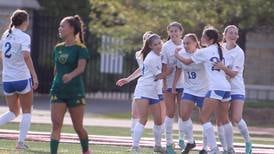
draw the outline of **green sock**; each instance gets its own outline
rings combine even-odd
[[[50,150],[51,154],[57,154],[58,147],[59,143],[59,140],[57,140],[51,139],[50,144]]]
[[[89,142],[88,138],[86,139],[81,139],[80,141],[83,153],[84,152],[85,152],[89,150]]]

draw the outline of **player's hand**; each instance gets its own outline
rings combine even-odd
[[[33,81],[32,87],[35,91],[38,87],[39,83],[37,78],[34,78]]]
[[[120,87],[128,83],[129,81],[128,82],[127,78],[121,78],[123,79],[119,79],[116,83],[116,85]]]
[[[179,53],[182,48],[176,48],[175,51],[175,57],[178,57],[179,55]]]
[[[173,94],[177,94],[176,88],[173,87],[171,93]]]
[[[219,69],[223,70],[227,68],[226,67],[223,62],[216,62],[218,63],[214,63],[214,69]]]
[[[69,74],[64,74],[62,78],[64,83],[66,84],[67,83],[72,80],[72,76]]]

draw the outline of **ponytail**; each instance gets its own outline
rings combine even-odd
[[[12,32],[12,27],[14,26],[12,22],[9,27],[7,38]]]
[[[205,27],[203,31],[203,35],[206,35],[210,41],[211,39],[213,40],[213,44],[214,44],[216,43],[218,48],[218,52],[220,60],[221,61],[224,59],[222,50],[221,46],[218,41],[219,37],[218,32],[218,30],[213,27],[209,26],[211,27]]]
[[[216,42],[216,43],[218,47],[218,52],[220,60],[221,61],[224,59],[222,49],[220,44],[218,43],[220,42]]]
[[[84,25],[82,20],[80,16],[79,15],[75,15],[73,16],[69,16],[64,18],[63,21],[67,21],[72,28],[73,26],[74,32],[74,36],[76,36],[76,39],[80,41],[82,43],[84,43],[84,39],[83,26],[84,28],[83,24]]]
[[[12,33],[12,27],[14,26],[16,27],[21,25],[26,21],[28,20],[29,16],[29,14],[24,10],[17,9],[17,10],[13,12],[11,17],[10,18],[10,24],[7,37]]]

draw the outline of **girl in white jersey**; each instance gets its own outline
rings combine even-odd
[[[245,147],[245,153],[247,154],[251,154],[252,152],[252,146],[246,122],[242,119],[242,116],[245,98],[245,88],[243,76],[244,64],[244,53],[242,49],[238,46],[236,42],[239,37],[238,32],[238,28],[234,25],[230,25],[225,28],[223,35],[224,35],[224,42],[223,47],[224,51],[225,65],[221,63],[215,64],[217,65],[215,66],[225,71],[229,78],[229,81],[231,85],[231,104],[230,108],[231,112],[231,120],[233,124],[233,125],[237,126],[241,134],[244,138],[246,146]],[[225,117],[224,113],[220,112],[224,118]],[[222,121],[223,117],[219,120]],[[226,146],[230,146],[228,145],[223,145]]]
[[[218,149],[214,132],[213,126],[210,121],[210,116],[217,110],[221,109],[225,109],[230,99],[230,94],[231,88],[229,83],[226,78],[226,75],[224,71],[214,67],[214,64],[224,60],[222,51],[220,46],[218,42],[218,31],[213,28],[205,28],[203,32],[201,40],[203,44],[208,46],[200,50],[194,53],[194,54],[191,58],[181,57],[178,53],[180,49],[176,49],[176,57],[182,62],[187,65],[194,63],[198,64],[202,63],[205,69],[208,80],[209,90],[206,96],[201,112],[200,119],[203,125],[203,132],[206,139],[206,143],[209,148],[208,153],[213,154],[217,153]],[[232,134],[232,127],[225,127],[225,131]]]
[[[181,24],[177,22],[173,22],[168,25],[167,29],[168,35],[170,39],[166,42],[164,43],[162,51],[162,55],[163,71],[167,72],[168,69],[172,70],[164,81],[164,100],[166,104],[166,112],[165,125],[166,137],[167,145],[166,152],[169,154],[174,154],[175,152],[173,148],[174,147],[173,138],[173,123],[174,117],[176,113],[176,102],[179,104],[183,90],[183,75],[181,76],[180,77],[177,83],[176,88],[176,94],[172,93],[172,89],[173,81],[175,76],[176,60],[175,55],[174,57],[175,52],[174,52],[176,48],[180,48],[184,49],[183,45],[182,36],[184,30]],[[182,134],[178,133],[180,134],[179,139],[179,145],[183,150],[184,146],[184,142]],[[180,119],[179,122],[180,124]]]
[[[30,54],[30,42],[31,44],[30,36],[23,32],[27,30],[29,23],[29,16],[27,12],[23,10],[17,10],[12,14],[11,19],[10,28],[5,31],[1,39],[1,57],[3,65],[3,71],[2,75],[3,85],[4,92],[9,111],[5,113],[0,116],[0,126],[5,124],[11,121],[17,117],[20,112],[20,105],[23,113],[20,125],[20,131],[17,145],[16,146],[17,149],[27,149],[28,147],[24,142],[31,123],[32,96],[33,92],[32,89],[36,89],[38,86],[38,81],[36,73],[33,66],[32,60]]]
[[[141,70],[142,74],[138,80],[134,94],[136,105],[137,105],[140,119],[138,123],[135,125],[133,139],[132,152],[139,152],[139,143],[144,130],[145,125],[147,121],[149,108],[151,112],[154,120],[154,130],[153,128],[155,139],[155,143],[154,152],[165,153],[161,146],[161,127],[162,123],[161,114],[161,108],[159,102],[160,102],[157,89],[158,89],[158,80],[163,79],[166,75],[162,71],[161,57],[160,54],[162,47],[162,42],[160,38],[157,34],[153,34],[146,40],[145,45],[141,51],[143,61],[143,65]]]
[[[126,78],[119,79],[116,83],[116,85],[121,87],[122,86],[132,81],[141,76],[141,70],[143,63],[143,61],[141,51],[137,51],[135,55],[138,64],[138,68],[131,74]],[[131,111],[132,116],[131,135],[133,139],[133,131],[136,124],[139,120],[139,117],[137,105],[136,106],[135,99],[137,98],[133,98],[132,103],[132,113]],[[161,115],[162,119],[164,119],[166,114],[165,113],[165,105],[163,100],[162,91],[162,80],[159,80],[158,88],[158,92],[159,98],[161,100],[160,104],[161,106]],[[148,31],[144,33],[143,38],[143,43],[145,46],[145,42],[147,39],[152,33],[151,31]]]
[[[201,109],[203,104],[204,98],[208,90],[208,80],[206,77],[204,66],[201,64],[195,64],[185,65],[178,60],[176,70],[176,74],[180,74],[184,69],[185,82],[184,83],[184,93],[182,97],[179,112],[180,110],[180,117],[182,121],[180,128],[181,128],[180,132],[185,135],[185,138],[187,142],[185,149],[181,152],[185,154],[187,153],[196,146],[195,142],[193,138],[193,129],[191,117],[192,112],[195,107],[195,105]],[[184,50],[179,53],[180,56],[186,57],[190,57],[200,48],[198,40],[196,34],[190,33],[185,35],[183,40],[185,51]],[[175,91],[178,78],[175,77],[173,85],[173,91]],[[206,147],[202,148],[206,150]]]

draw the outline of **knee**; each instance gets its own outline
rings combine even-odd
[[[181,117],[182,121],[187,121],[189,118],[190,120],[190,118],[189,114],[185,113],[181,113]]]
[[[235,125],[239,123],[241,119],[241,117],[233,116],[232,115],[231,121],[233,125]]]
[[[85,131],[84,127],[82,126],[74,126],[74,129],[77,134],[83,134]]]
[[[61,131],[61,130],[63,123],[61,121],[55,120],[53,118],[52,123],[52,130],[53,132],[60,131]]]

